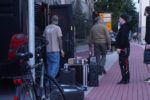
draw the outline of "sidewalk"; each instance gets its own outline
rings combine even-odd
[[[110,66],[112,68],[109,69],[104,77],[103,76],[99,82],[99,87],[95,87],[91,89],[92,90],[87,93],[86,91],[86,95],[84,100],[150,100],[150,84],[148,83],[144,83],[144,79],[145,79],[149,76],[149,72],[148,74],[146,67],[143,63],[143,53],[144,49],[138,45],[132,44],[131,46],[131,50],[129,59],[130,77],[130,83],[125,85],[119,85],[115,84],[121,79],[121,74],[117,58],[117,54],[113,53],[114,54],[109,55],[108,55],[107,59],[111,59],[110,62],[110,64],[108,60],[107,61],[106,67]],[[112,55],[116,56],[114,58]],[[109,58],[110,55],[112,58]],[[111,65],[112,64],[114,65]]]

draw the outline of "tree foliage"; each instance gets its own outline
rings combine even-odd
[[[87,19],[86,15],[87,17],[86,13],[83,13],[82,9],[83,9],[81,4],[81,0],[76,0],[75,5],[73,8],[74,23],[74,24],[76,28],[76,37],[82,39],[87,37],[87,33],[88,35],[91,27],[91,21],[89,21],[89,19]]]
[[[132,31],[138,31],[136,30],[138,27],[138,13],[136,11],[135,5],[132,0],[99,0],[99,1],[95,3],[95,10],[99,13],[112,13],[112,29],[113,31],[117,31],[118,29],[118,20],[120,15],[122,14],[126,14],[132,17],[132,22],[133,22],[132,24],[133,28],[132,26]]]
[[[82,11],[82,7],[81,2],[80,0],[76,0],[76,3],[73,9],[74,21],[74,22],[76,29],[76,33],[77,37],[82,37],[80,38],[84,37],[81,35],[85,33],[84,32],[82,29],[85,27],[83,27],[84,25],[82,17],[83,19],[85,16]]]

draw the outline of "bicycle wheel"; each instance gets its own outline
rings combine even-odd
[[[65,98],[63,90],[59,84],[58,84],[57,80],[46,74],[44,76],[44,86],[46,98],[45,100],[65,100]],[[54,91],[57,89],[57,92]]]
[[[22,84],[16,88],[19,88],[17,89],[18,91],[18,100],[36,100],[36,97],[34,91],[32,87],[28,86],[28,84],[23,84],[25,83]]]

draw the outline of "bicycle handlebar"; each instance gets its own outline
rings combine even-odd
[[[24,52],[26,53],[17,53],[16,55],[22,58],[28,58],[26,59],[31,58],[33,57],[33,54],[29,52]]]
[[[37,46],[35,49],[35,51],[39,51],[40,50],[48,44],[48,41],[44,38],[41,37],[37,37],[34,39],[40,41],[40,44],[42,41],[42,44]]]

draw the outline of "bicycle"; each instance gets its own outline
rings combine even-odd
[[[36,44],[35,52],[36,60],[36,64],[35,64],[32,66],[31,67],[28,63],[28,59],[32,57],[33,56],[32,54],[28,52],[23,52],[24,49],[26,51],[28,45],[20,47],[18,51],[17,52],[17,56],[21,59],[24,70],[24,72],[25,72],[23,76],[15,77],[14,82],[17,86],[16,87],[16,97],[15,95],[14,100],[51,100],[51,85],[50,85],[47,83],[55,84],[58,89],[59,89],[62,99],[63,100],[65,100],[65,97],[63,93],[63,90],[59,85],[56,79],[55,79],[48,75],[45,69],[45,68],[42,56],[42,51],[43,51],[45,46],[47,45],[47,41],[45,39],[41,38],[35,38],[41,41],[37,43]],[[35,82],[32,75],[32,74],[32,69],[35,69]],[[39,44],[40,43],[42,44]]]

